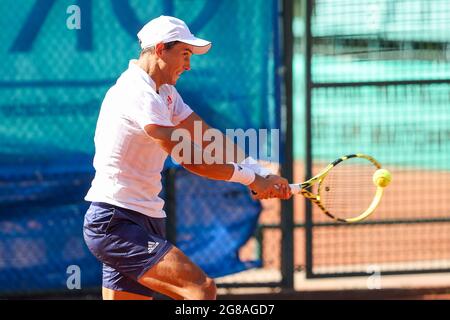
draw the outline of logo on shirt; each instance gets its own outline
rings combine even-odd
[[[168,96],[167,99],[167,104],[169,107],[172,103],[173,102],[171,96]]]
[[[159,242],[155,242],[149,241],[148,244],[148,253],[152,253],[156,248],[159,244]]]

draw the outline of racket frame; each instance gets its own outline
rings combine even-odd
[[[327,210],[321,202],[320,193],[323,181],[331,169],[343,161],[352,158],[364,158],[371,162],[377,169],[381,169],[381,164],[371,156],[360,153],[352,154],[341,157],[331,163],[316,175],[303,183],[291,185],[290,186],[293,193],[299,193],[317,205],[321,210],[325,214],[333,220],[344,223],[353,223],[361,221],[365,219],[373,213],[379,204],[385,188],[377,186],[374,198],[368,208],[358,216],[349,218],[343,218],[337,217]],[[308,190],[315,184],[318,184],[318,188],[317,195]]]

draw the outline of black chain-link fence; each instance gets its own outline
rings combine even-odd
[[[450,257],[448,233],[450,225],[449,213],[450,175],[450,58],[448,54],[450,39],[447,29],[450,24],[450,3],[446,1],[424,1],[416,0],[394,1],[383,0],[371,1],[336,1],[312,0],[311,32],[308,44],[311,49],[310,92],[311,127],[310,125],[311,147],[307,152],[312,161],[306,167],[313,175],[326,163],[341,155],[358,152],[372,155],[393,173],[393,180],[375,214],[364,223],[348,226],[337,226],[326,219],[316,208],[312,209],[312,231],[307,249],[310,253],[307,267],[310,276],[327,276],[364,275],[375,271],[386,274],[443,271],[450,271]]]

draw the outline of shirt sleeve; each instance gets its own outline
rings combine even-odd
[[[174,99],[173,103],[174,102],[172,118],[171,122],[175,125],[177,125],[184,120],[193,113],[193,110],[186,104],[185,104],[183,100],[177,91],[173,86],[172,88],[172,95]]]
[[[146,125],[153,124],[169,127],[173,127],[174,125],[170,118],[170,112],[154,97],[149,93],[145,93],[136,102],[133,114],[133,118],[143,130]]]

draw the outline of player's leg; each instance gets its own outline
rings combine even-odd
[[[102,287],[102,296],[103,300],[153,300],[153,298],[151,297],[137,294],[124,291],[120,291],[114,290],[108,288]]]
[[[176,299],[214,299],[216,292],[214,281],[207,277],[205,273],[178,249],[164,239],[164,231],[165,219],[148,217],[130,210],[116,207],[106,204],[97,204],[92,204],[85,217],[84,234],[87,246],[94,255],[103,263],[103,287],[113,290],[110,294],[116,291],[125,292],[152,297],[155,291],[162,293]],[[114,294],[116,298],[123,297],[127,294]]]
[[[138,283],[137,278],[141,273],[142,269],[151,257],[147,251],[147,231],[138,225],[124,218],[120,209],[110,205],[95,203],[90,206],[85,216],[83,232],[87,247],[95,256],[99,261],[103,262],[102,278],[102,295],[105,300],[134,300],[149,299],[153,298],[154,291]],[[139,241],[134,239],[135,234],[144,240]],[[159,245],[157,248],[165,250],[163,245]],[[131,234],[130,239],[123,234]],[[109,230],[114,226],[112,233]],[[137,245],[136,241],[141,244]]]
[[[154,298],[155,291],[137,282],[137,278],[125,274],[120,271],[114,266],[103,264],[102,295],[104,300],[150,300]],[[131,261],[131,264],[135,264],[137,261]]]
[[[161,293],[175,299],[196,300],[212,300],[216,298],[216,286],[213,280],[210,278],[181,251],[177,247],[172,247],[161,259],[138,279],[139,283],[153,290]]]

